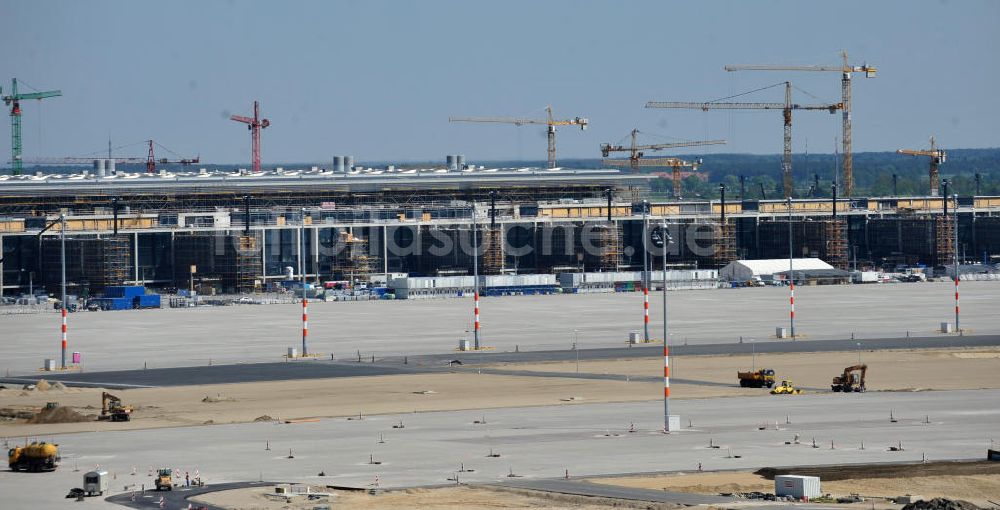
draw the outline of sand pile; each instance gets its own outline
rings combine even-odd
[[[51,386],[46,380],[42,379],[35,384],[35,390],[40,391],[47,391],[52,388],[51,387]]]
[[[63,391],[67,389],[67,387],[62,383],[57,381],[57,382],[51,384],[49,389],[52,390],[56,390]]]
[[[54,408],[45,408],[28,420],[29,424],[42,424],[69,423],[91,421],[93,419],[79,413],[68,407],[59,406]]]

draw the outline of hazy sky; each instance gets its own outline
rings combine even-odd
[[[249,162],[250,136],[245,127],[226,119],[231,113],[248,114],[256,98],[273,125],[263,133],[263,161],[328,161],[333,154],[352,154],[359,160],[438,160],[451,153],[465,153],[470,161],[496,159],[545,159],[544,127],[447,123],[449,115],[543,116],[546,104],[552,104],[557,117],[587,116],[591,129],[560,128],[557,149],[560,157],[599,157],[599,143],[622,141],[633,126],[652,136],[645,140],[727,138],[731,144],[698,152],[781,152],[781,112],[711,112],[643,109],[647,100],[709,100],[788,80],[817,98],[796,91],[796,103],[838,101],[841,77],[836,73],[724,72],[725,63],[837,64],[841,48],[849,51],[852,62],[878,66],[877,79],[854,79],[854,146],[856,152],[924,146],[932,133],[945,148],[1000,147],[1000,1],[755,1],[751,2],[583,1],[264,2],[236,1],[0,1],[0,83],[6,95],[13,77],[38,90],[61,89],[64,96],[23,105],[25,157],[85,155],[106,148],[109,133],[116,146],[151,138],[183,155],[200,154],[205,162]],[[795,152],[831,152],[840,130],[840,115],[806,111],[795,116]],[[9,122],[4,118],[0,147],[4,167],[10,152]],[[782,101],[780,87],[746,99]],[[127,155],[144,155],[137,145]]]

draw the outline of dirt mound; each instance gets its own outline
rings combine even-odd
[[[928,501],[921,500],[905,505],[902,510],[980,510],[980,507],[966,501],[958,500],[952,500],[944,498],[935,498]]]
[[[92,419],[79,413],[68,407],[59,406],[51,409],[46,408],[41,411],[29,419],[27,423],[34,424],[42,424],[69,423],[91,421]]]
[[[62,391],[67,389],[67,387],[62,383],[58,381],[50,385],[50,390],[58,390]]]
[[[274,421],[274,418],[273,418],[268,415],[263,415],[258,417],[253,420],[255,422],[267,422]]]
[[[45,380],[44,379],[40,379],[35,385],[35,390],[40,391],[46,391],[50,389],[51,389],[51,385]]]

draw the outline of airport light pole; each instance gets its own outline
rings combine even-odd
[[[578,329],[574,329],[574,341],[573,348],[575,352],[576,360],[576,373],[579,373],[579,357],[578,334]]]
[[[308,304],[306,293],[306,265],[304,260],[305,252],[305,232],[304,228],[305,222],[305,209],[301,208],[301,225],[299,231],[299,257],[300,275],[302,291],[302,356],[308,356],[307,340],[308,336]],[[353,281],[351,284],[353,289]]]
[[[647,251],[647,211],[649,204],[645,199],[642,203],[642,240],[643,262],[643,271],[642,276],[644,311],[644,342],[650,343],[649,320],[649,301],[648,297],[650,278]]]
[[[792,224],[792,202],[790,196],[787,200],[788,216],[788,236],[789,258],[789,273],[790,295],[790,335],[793,340],[796,338],[794,318],[795,320],[794,295],[794,279],[793,256],[793,250],[792,237],[793,233]]]
[[[755,365],[755,344],[754,339],[750,339],[750,341],[752,349],[752,372],[756,372]]]
[[[961,332],[960,324],[959,291],[959,272],[958,249],[959,249],[958,234],[959,225],[958,218],[958,193],[954,194],[955,203],[954,214],[955,218],[954,223],[954,275],[955,297],[955,330]],[[947,200],[947,195],[944,199]]]
[[[473,202],[471,206],[472,234],[472,248],[474,271],[474,345],[476,350],[481,350],[480,339],[479,299],[479,284],[478,261],[478,256],[476,243],[477,239],[477,225],[475,203]]]
[[[62,369],[66,369],[67,334],[67,303],[66,280],[66,261],[65,240],[66,220],[64,214],[60,214],[60,242],[61,274],[61,315],[62,319],[61,332],[61,365]]]
[[[861,344],[862,343],[858,342],[856,343],[857,347],[858,359],[858,365],[862,364],[861,345]]]
[[[667,247],[671,240],[667,228],[665,217],[662,224],[663,269],[662,282],[663,336],[664,378],[664,432],[669,433],[670,429],[669,398],[669,363],[667,297]]]

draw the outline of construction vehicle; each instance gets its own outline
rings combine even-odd
[[[130,421],[130,415],[134,409],[130,406],[124,406],[120,398],[107,392],[102,392],[102,406],[100,415],[98,416],[98,420],[108,420],[114,422],[123,422]]]
[[[802,389],[795,388],[791,380],[782,380],[780,384],[769,392],[774,395],[798,395],[803,393]]]
[[[738,379],[741,387],[759,388],[764,387],[772,388],[775,383],[774,370],[770,369],[760,369],[755,371],[742,372],[738,372]]]
[[[9,466],[12,471],[18,471],[22,470],[34,472],[49,471],[54,471],[61,459],[59,455],[58,444],[43,442],[33,442],[23,447],[17,446],[9,450],[8,455],[8,460]]]
[[[861,364],[850,366],[845,368],[842,374],[833,378],[831,385],[831,389],[835,392],[862,392],[866,391],[865,381],[867,369],[867,364]]]
[[[172,469],[168,468],[162,468],[158,470],[155,482],[155,489],[158,491],[164,490],[171,491],[173,486],[172,481]]]
[[[107,470],[103,470],[87,472],[84,476],[84,482],[83,491],[85,496],[101,496],[109,490],[109,482],[110,478]]]

